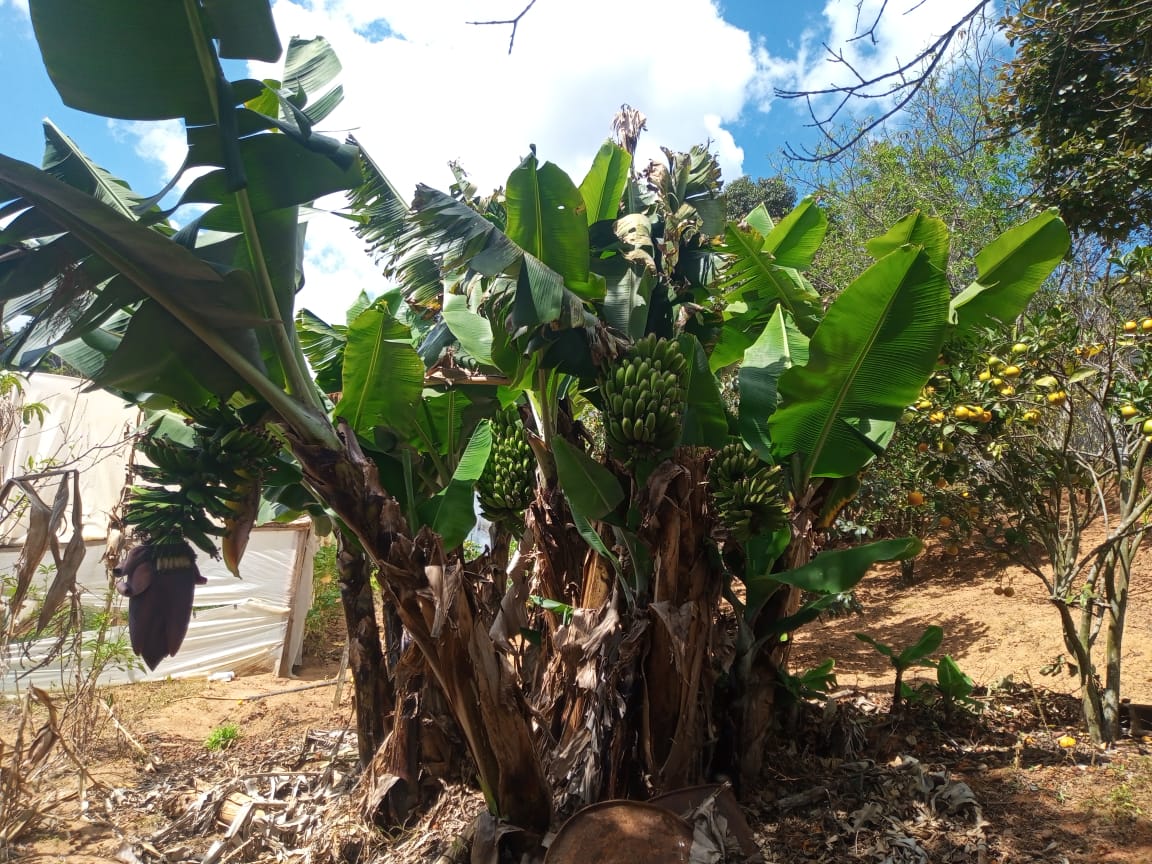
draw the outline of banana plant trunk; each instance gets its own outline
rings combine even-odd
[[[737,752],[740,756],[737,789],[741,792],[752,787],[761,776],[770,735],[777,729],[778,695],[781,673],[786,670],[792,642],[790,633],[783,641],[765,643],[740,668],[742,680],[738,682]],[[808,510],[802,510],[793,525],[793,539],[784,556],[784,569],[795,569],[811,559],[814,544],[812,521]],[[768,600],[760,614],[759,627],[763,630],[764,624],[781,620],[795,614],[800,609],[801,589],[783,584]]]
[[[358,756],[362,768],[367,768],[389,731],[388,712],[394,697],[391,677],[385,664],[371,581],[372,564],[355,539],[348,537],[342,530],[337,533],[338,547],[337,560],[340,590],[348,641],[348,663],[352,673],[358,738]]]
[[[642,674],[644,709],[641,741],[648,772],[656,792],[664,792],[703,781],[710,759],[706,742],[715,738],[708,728],[715,676],[711,664],[714,628],[723,582],[717,559],[710,554],[707,513],[706,464],[701,454],[682,449],[677,462],[665,462],[647,485],[649,530],[645,533],[659,567],[652,580],[652,598],[647,610],[649,641]]]
[[[552,822],[552,798],[529,727],[527,706],[507,658],[499,652],[476,614],[475,599],[458,563],[447,562],[437,537],[427,530],[412,538],[397,501],[382,488],[375,465],[363,455],[352,431],[342,422],[339,427],[344,450],[296,438],[291,442],[310,486],[328,503],[356,537],[379,570],[382,589],[440,685],[475,760],[484,796],[491,813],[528,831],[544,833]]]

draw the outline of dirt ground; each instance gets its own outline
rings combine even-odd
[[[1042,862],[1049,864],[1147,864],[1152,861],[1152,745],[1129,738],[1107,753],[1086,744],[1072,676],[1041,672],[1064,652],[1057,619],[1033,576],[984,557],[950,557],[931,547],[918,563],[915,585],[901,588],[896,570],[880,568],[857,591],[864,613],[816,622],[799,634],[793,656],[796,670],[835,656],[839,687],[846,689],[835,717],[814,715],[773,759],[764,786],[745,795],[744,810],[767,862],[782,864],[805,861]],[[419,823],[388,838],[378,835],[350,847],[346,836],[370,837],[343,803],[352,800],[354,749],[345,741],[352,719],[350,687],[335,688],[336,663],[330,654],[292,680],[253,675],[225,683],[189,680],[109,690],[112,712],[135,744],[105,721],[79,758],[89,773],[86,816],[76,800],[65,800],[28,838],[9,849],[10,861],[147,864],[159,861],[274,861],[273,851],[252,852],[253,820],[230,840],[224,835],[240,821],[235,801],[284,796],[284,778],[293,777],[292,802],[311,802],[320,819],[346,828],[312,826],[299,837],[343,836],[330,861],[363,849],[362,861],[437,861],[483,803],[474,791],[449,788]],[[861,631],[898,648],[911,643],[933,622],[945,630],[943,647],[982,687],[983,713],[943,722],[938,713],[921,707],[895,722],[885,715],[893,678],[887,660],[852,635]],[[1152,553],[1139,560],[1125,640],[1126,695],[1136,702],[1152,702]],[[77,790],[79,769],[66,759],[57,762],[55,781],[64,798]],[[204,741],[226,724],[233,724],[239,736],[229,749],[210,753]],[[0,743],[13,737],[18,706],[0,706]],[[854,742],[834,754],[819,724]],[[942,812],[940,793],[968,795],[954,813]],[[1013,597],[993,594],[997,584],[1014,586]]]
[[[991,686],[1007,678],[1064,694],[1078,691],[1077,677],[1047,670],[1060,655],[1067,657],[1056,612],[1044,596],[1044,589],[1038,578],[1021,567],[1002,563],[989,553],[965,549],[955,558],[944,554],[945,543],[930,543],[917,561],[913,586],[902,586],[896,566],[883,564],[867,577],[856,592],[864,615],[832,618],[810,625],[798,632],[793,665],[800,670],[833,656],[840,685],[873,690],[891,686],[891,671],[886,660],[853,635],[863,631],[881,642],[900,648],[914,643],[929,623],[943,627],[945,639],[939,652],[950,654],[977,683]],[[1124,638],[1123,667],[1124,696],[1137,703],[1152,703],[1152,550],[1145,548],[1135,563]],[[1013,597],[994,594],[996,585],[1013,587]],[[1089,547],[1100,539],[1097,531],[1084,537]]]

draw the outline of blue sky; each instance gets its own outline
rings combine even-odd
[[[451,182],[445,163],[458,158],[482,189],[500,184],[530,145],[580,179],[621,102],[629,102],[649,116],[649,132],[642,141],[642,155],[659,156],[659,144],[682,150],[710,138],[727,176],[771,174],[785,144],[801,145],[815,141],[800,106],[772,98],[773,87],[810,88],[824,86],[845,70],[825,62],[822,43],[851,52],[852,65],[864,72],[889,67],[894,58],[905,59],[955,19],[951,0],[890,0],[875,46],[867,40],[847,41],[873,19],[882,1],[828,0],[630,0],[539,0],[521,23],[512,55],[507,55],[508,27],[468,27],[467,20],[508,18],[521,10],[522,0],[275,0],[274,10],[282,37],[326,35],[344,63],[345,105],[326,122],[334,135],[353,131],[403,192],[419,181],[444,188]],[[42,149],[41,118],[49,117],[93,158],[143,192],[157,191],[183,159],[183,136],[178,124],[126,123],[88,115],[63,107],[42,67],[24,0],[0,0],[0,61],[8,76],[5,123],[0,126],[0,152],[39,165]],[[380,278],[338,219],[310,224],[305,305],[335,320],[363,286],[379,291]],[[258,77],[278,77],[274,65],[247,70]]]

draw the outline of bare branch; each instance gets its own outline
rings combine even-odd
[[[888,0],[883,0],[875,18],[871,26],[866,30],[859,33],[847,41],[852,42],[857,41],[865,38],[869,38],[873,45],[877,44],[877,39],[875,34],[876,28],[880,21],[887,7]],[[857,28],[859,25],[859,17],[862,11],[863,0],[859,0],[857,4]]]
[[[945,32],[912,58],[881,74],[866,78],[851,64],[842,51],[833,51],[828,45],[824,46],[829,55],[828,62],[845,66],[856,79],[854,83],[809,90],[793,90],[775,89],[775,96],[784,99],[805,99],[812,122],[808,126],[819,130],[832,149],[825,151],[798,151],[790,145],[785,148],[789,158],[805,162],[834,161],[874,130],[908,106],[931,78],[947,55],[949,47],[966,33],[969,24],[981,15],[990,4],[992,0],[981,0]],[[878,116],[867,121],[848,140],[840,140],[830,127],[849,103],[855,100],[881,100],[898,97],[893,105]],[[823,96],[839,96],[835,106],[822,115],[818,114],[814,99]],[[869,28],[849,41],[867,37],[876,44],[875,30],[888,3],[884,0],[876,19]]]
[[[521,20],[534,5],[537,0],[530,0],[521,12],[513,18],[501,20],[475,21],[465,22],[471,25],[481,26],[492,25],[500,25],[511,24],[511,30],[508,53],[511,55],[513,48],[518,25]]]

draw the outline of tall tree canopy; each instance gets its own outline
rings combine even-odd
[[[732,220],[739,220],[751,212],[759,205],[763,205],[771,217],[777,220],[795,207],[797,197],[796,189],[782,176],[750,178],[747,174],[725,184],[724,191],[727,219]]]
[[[1006,87],[996,100],[1004,129],[1021,134],[1035,147],[1030,172],[1044,201],[1058,206],[1070,227],[1120,241],[1134,233],[1146,231],[1152,206],[1152,90],[1148,72],[1152,56],[1152,3],[1127,0],[1095,0],[1085,3],[1030,0],[1006,20],[1006,32],[1016,51],[1005,72]]]

